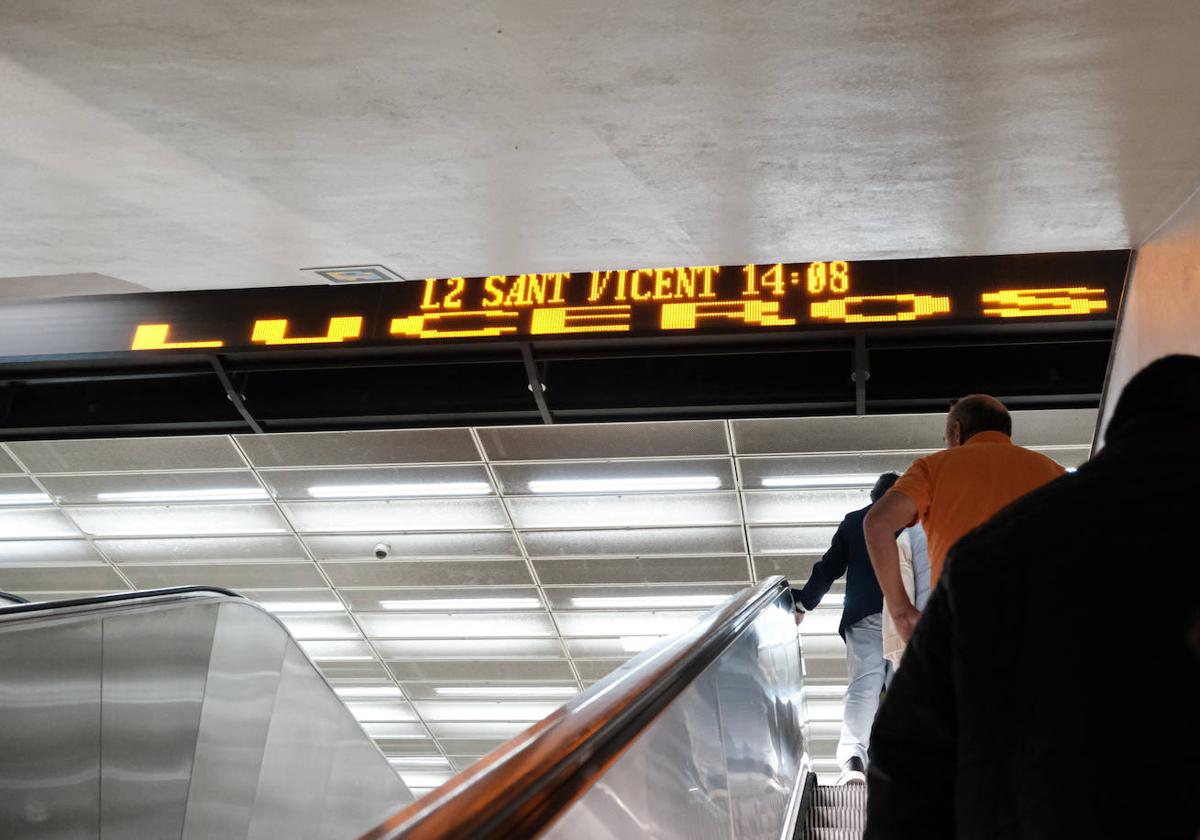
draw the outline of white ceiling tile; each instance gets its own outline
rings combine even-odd
[[[529,554],[535,557],[570,557],[671,555],[724,554],[740,552],[745,550],[741,527],[686,527],[682,528],[652,528],[634,529],[525,532],[522,537]]]
[[[356,587],[433,586],[442,585],[507,586],[533,583],[525,562],[495,560],[479,561],[406,561],[400,559],[386,562],[351,563],[345,562],[323,564],[323,568],[335,586]]]
[[[264,470],[259,473],[276,497],[287,500],[309,500],[315,498],[354,498],[444,496],[471,496],[491,492],[491,482],[483,465],[454,465],[456,466],[350,467],[308,469]]]
[[[411,639],[437,638],[448,639],[469,637],[484,638],[511,637],[553,637],[554,629],[546,612],[534,613],[481,613],[429,614],[408,612],[410,613],[357,613],[359,620],[367,634],[374,638]]]
[[[795,455],[737,458],[743,487],[748,490],[778,488],[779,483],[794,478],[802,478],[818,481],[824,476],[832,477],[831,484],[837,484],[842,477],[864,476],[862,486],[869,487],[878,476],[885,472],[903,473],[914,460],[937,450],[929,449],[879,453],[873,452],[830,455]]]
[[[532,587],[499,587],[477,588],[426,587],[409,589],[384,588],[363,590],[357,589],[344,589],[343,594],[352,609],[367,612],[389,609],[402,611],[448,609],[447,605],[457,610],[466,608],[483,610],[536,608],[541,605],[538,590]]]
[[[534,564],[542,584],[565,585],[584,583],[607,584],[663,583],[695,581],[700,582],[713,582],[724,581],[748,584],[748,564],[745,555],[723,556],[672,556],[635,558],[626,557],[563,559],[535,559]]]
[[[275,588],[320,587],[325,583],[314,564],[308,562],[260,564],[253,563],[219,564],[130,565],[121,567],[124,573],[138,588],[153,588],[190,585],[217,586],[237,590],[256,587]]]
[[[864,507],[870,503],[870,495],[868,490],[804,490],[771,492],[765,491],[748,492],[743,495],[747,522],[753,524],[790,523],[838,523],[850,512]]]
[[[12,506],[24,506],[42,504],[47,505],[52,503],[53,499],[38,486],[31,478],[24,476],[0,476],[0,508]]]
[[[287,532],[286,524],[271,504],[227,504],[193,505],[145,505],[68,507],[64,509],[85,533],[100,537],[167,536],[189,537],[210,534],[273,534]]]
[[[509,499],[508,505],[517,528],[603,527],[641,527],[650,526],[739,524],[741,520],[737,494],[678,493],[674,494],[638,494],[607,496],[574,496],[522,497]]]
[[[457,659],[423,659],[402,659],[388,662],[388,668],[399,680],[416,680],[443,683],[449,681],[476,681],[536,682],[573,680],[573,674],[566,659]],[[549,645],[543,640],[533,640],[548,650]],[[386,650],[390,644],[410,644],[402,643],[379,642]]]
[[[377,639],[372,641],[380,655],[388,660],[449,659],[511,659],[523,657],[554,658],[562,656],[562,649],[557,639],[541,638],[468,638],[437,639],[423,638],[410,640]]]
[[[458,721],[465,722],[520,721],[535,722],[545,717],[559,707],[561,703],[506,701],[494,702],[444,701],[417,701],[414,706],[425,720],[433,722]]]
[[[483,530],[507,527],[507,523],[500,501],[495,498],[449,498],[445,499],[414,500],[301,502],[284,502],[283,507],[299,532],[345,532]]]
[[[546,597],[553,609],[578,609],[581,605],[594,603],[599,599],[615,599],[615,604],[602,603],[600,608],[613,608],[622,601],[634,599],[642,605],[652,601],[654,606],[683,606],[704,607],[717,604],[744,588],[744,583],[731,584],[677,584],[666,586],[553,586],[545,588]],[[685,603],[671,603],[682,599]],[[696,599],[694,603],[686,603]]]
[[[90,544],[81,539],[71,540],[43,539],[45,540],[9,540],[0,542],[0,566],[22,566],[100,564],[104,561]]]
[[[440,739],[470,739],[474,740],[491,739],[507,740],[519,734],[529,727],[530,721],[483,721],[463,722],[430,720],[429,727],[433,735]]]
[[[811,417],[739,420],[731,421],[735,448],[739,455],[843,452],[848,453],[884,450],[938,449],[943,446],[944,414],[916,414],[912,415],[884,415],[837,417]]]
[[[704,456],[729,454],[727,440],[723,421],[695,421],[619,423],[487,428],[478,430],[480,440],[490,461],[597,459],[601,458]]]
[[[290,536],[242,536],[238,537],[207,537],[191,538],[181,537],[154,539],[98,539],[96,544],[112,562],[120,564],[130,563],[157,564],[177,562],[181,563],[286,562],[306,561],[306,556],[298,540]]]
[[[7,474],[20,474],[22,471],[19,465],[2,449],[0,449],[0,475]]]
[[[729,457],[708,457],[664,460],[608,461],[589,462],[585,461],[497,464],[494,469],[499,484],[506,495],[515,496],[535,493],[533,487],[542,487],[548,483],[570,482],[574,483],[599,482],[615,484],[619,482],[635,482],[653,479],[686,484],[699,484],[708,489],[731,490],[735,488],[732,466]]]
[[[304,466],[375,465],[447,463],[479,461],[478,452],[467,429],[409,430],[324,432],[254,435],[239,435],[236,439],[253,465],[262,468]]]
[[[101,475],[72,475],[50,476],[41,479],[46,488],[58,502],[65,504],[90,504],[97,503],[118,504],[264,500],[270,497],[250,470],[236,471],[133,473]]]
[[[331,640],[320,640],[316,641],[303,641],[299,644],[311,658],[318,661],[366,661],[374,659],[370,648],[365,641]]]
[[[79,532],[61,512],[53,508],[16,508],[0,507],[0,540],[52,537],[78,537]],[[0,551],[4,543],[0,542]]]
[[[60,566],[33,568],[0,565],[0,590],[20,594],[27,592],[45,593],[87,591],[92,592],[109,592],[126,591],[128,587],[110,566]],[[4,544],[0,542],[0,552]]]
[[[563,635],[584,637],[674,635],[692,627],[703,613],[702,611],[623,611],[560,611],[555,613],[555,619]]]
[[[836,528],[823,526],[757,526],[749,529],[751,549],[755,554],[764,553],[799,553],[824,552],[829,546]]]
[[[375,546],[382,543],[389,547],[391,557],[404,560],[438,560],[450,558],[506,558],[521,557],[513,532],[507,531],[452,533],[415,533],[403,534],[382,532],[352,535],[309,535],[303,540],[318,560],[371,560],[374,556]]]
[[[333,614],[307,615],[279,614],[279,618],[297,640],[313,640],[326,639],[330,640],[353,639],[360,639],[361,635],[351,619],[344,612],[340,615]]]
[[[360,723],[407,722],[417,720],[416,715],[413,709],[407,702],[397,701],[372,701],[368,702],[356,701],[347,701],[345,705]]]
[[[181,436],[146,438],[124,438],[14,442],[7,445],[32,473],[65,473],[208,469],[236,469],[245,467],[245,463],[227,436]]]

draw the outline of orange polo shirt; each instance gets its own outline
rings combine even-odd
[[[889,491],[901,493],[913,501],[927,536],[931,573],[931,585],[938,582],[949,550],[959,539],[1016,499],[1062,475],[1065,471],[1060,465],[1044,455],[1013,444],[1008,436],[995,430],[974,434],[963,445],[915,460]]]

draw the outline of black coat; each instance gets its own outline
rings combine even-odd
[[[815,608],[834,582],[844,574],[847,578],[842,615],[838,632],[845,638],[845,628],[868,616],[882,612],[882,593],[868,556],[863,529],[863,522],[871,505],[847,515],[836,530],[829,549],[814,566],[809,579],[803,588],[793,588],[793,598],[807,610]]]
[[[946,570],[921,619],[877,718],[870,745],[868,838],[1013,837],[1176,837],[1194,840],[1200,827],[1200,558],[1197,551],[1197,482],[1200,478],[1200,433],[1159,427],[1118,439],[1090,463],[1017,501],[952,548]]]

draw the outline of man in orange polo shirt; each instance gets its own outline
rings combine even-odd
[[[1065,473],[1062,467],[1048,457],[1013,444],[1011,418],[1004,404],[988,395],[971,395],[954,402],[946,420],[944,451],[916,460],[883,498],[872,507],[864,522],[864,533],[871,561],[899,635],[907,643],[920,615],[903,586],[895,534],[920,519],[927,535],[932,587],[936,585],[950,548],[961,538],[1015,500]]]

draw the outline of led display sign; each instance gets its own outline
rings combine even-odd
[[[539,340],[578,337],[640,337],[741,332],[772,333],[846,329],[892,329],[915,325],[981,325],[1014,322],[1110,320],[1114,318],[1129,253],[1124,251],[992,257],[864,261],[839,260],[730,266],[694,265],[585,272],[453,277],[355,287],[296,287],[132,295],[19,304],[0,308],[0,355],[11,357],[54,353],[200,351],[243,351],[257,348],[358,346],[500,340]]]

